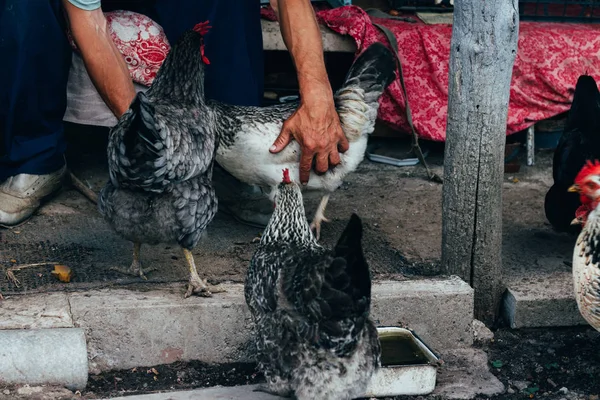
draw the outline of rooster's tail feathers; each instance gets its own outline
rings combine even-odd
[[[372,101],[377,101],[385,89],[395,78],[396,65],[393,53],[381,43],[377,42],[368,47],[365,51],[358,56],[351,67],[347,75],[344,87],[358,86],[365,91],[367,102]]]
[[[578,128],[584,132],[589,132],[595,134],[600,128],[600,93],[594,79],[590,76],[586,75],[581,75],[578,80],[576,86],[572,104],[566,125],[566,130]]]
[[[396,66],[393,54],[382,43],[375,43],[369,47],[355,60],[348,73],[343,87],[337,91],[335,96],[336,108],[345,134],[350,143],[360,138],[373,132],[379,108],[379,100],[385,89],[395,78],[395,72]]]

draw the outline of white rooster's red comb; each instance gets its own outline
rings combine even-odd
[[[208,25],[210,21],[205,21],[195,25],[192,30],[198,33],[202,36],[203,36],[213,27]],[[202,60],[206,65],[210,64],[210,63],[209,59],[205,56],[204,50],[205,52],[205,48],[203,39],[200,40],[202,40],[200,48]]]
[[[291,180],[289,175],[289,171],[288,169],[284,169],[283,172],[283,178],[282,183],[287,184],[291,183]]]

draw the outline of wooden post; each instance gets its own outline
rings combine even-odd
[[[475,316],[487,324],[492,324],[497,314],[502,293],[501,281],[502,263],[501,251],[502,239],[502,189],[504,152],[510,85],[518,40],[518,0],[455,0],[449,72],[449,96],[446,146],[444,163],[442,265],[448,273],[457,274],[475,289]]]

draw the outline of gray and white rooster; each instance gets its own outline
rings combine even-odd
[[[110,179],[101,192],[99,198],[99,210],[113,229],[123,237],[134,243],[133,261],[130,267],[122,272],[145,277],[140,262],[140,244],[178,243],[182,248],[190,271],[189,283],[186,297],[192,294],[207,296],[222,289],[213,287],[199,277],[191,251],[199,240],[206,227],[212,220],[217,210],[217,199],[212,184],[212,173],[218,133],[214,122],[215,114],[206,111],[203,89],[203,35],[207,29],[206,23],[202,23],[182,35],[169,53],[147,93],[138,93],[128,110],[110,132],[108,148],[108,158]]]
[[[305,215],[301,190],[297,184],[290,181],[289,174],[285,169],[283,182],[277,187],[275,195],[276,207],[250,264],[245,284],[245,297],[255,322],[259,367],[264,373],[268,383],[261,390],[284,396],[294,395],[299,400],[335,400],[355,398],[363,394],[372,375],[380,364],[380,348],[376,327],[370,319],[371,283],[369,268],[362,251],[362,222],[354,213],[333,251],[326,249],[317,244]]]
[[[290,117],[298,107],[298,103],[290,103],[262,108],[254,107],[238,107],[214,103],[210,103],[219,116],[220,145],[217,150],[216,161],[226,170],[238,179],[248,184],[257,185],[272,193],[280,181],[281,169],[288,169],[292,180],[299,183],[300,146],[293,140],[281,153],[273,154],[268,151],[280,132],[284,121]],[[330,194],[338,188],[347,174],[355,170],[364,157],[369,134],[373,132],[379,106],[379,99],[387,87],[395,78],[396,63],[391,52],[382,43],[374,43],[358,56],[349,70],[344,85],[335,93],[335,101],[342,128],[349,142],[349,150],[340,155],[342,163],[321,176],[312,171],[307,186],[301,190],[314,190],[326,192],[311,223],[318,240],[322,221],[327,221],[324,213]]]

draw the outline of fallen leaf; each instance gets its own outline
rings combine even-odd
[[[513,184],[514,183],[517,183],[521,181],[519,179],[515,177],[515,178],[512,179]]]
[[[151,369],[152,373],[155,373],[153,374],[158,375],[159,374],[157,370],[154,368]]]
[[[22,232],[18,231],[11,231],[15,234],[19,234]]]
[[[134,367],[131,371],[132,373],[137,372],[137,367]]]
[[[156,376],[154,376],[154,380],[157,381],[158,379],[158,377]]]
[[[15,263],[18,262],[14,259],[11,259],[10,261],[11,263]]]
[[[71,269],[67,266],[63,265],[58,265],[58,264],[54,266],[54,270],[52,272],[53,275],[62,282],[66,282],[66,283],[70,282],[71,279],[73,274]]]

